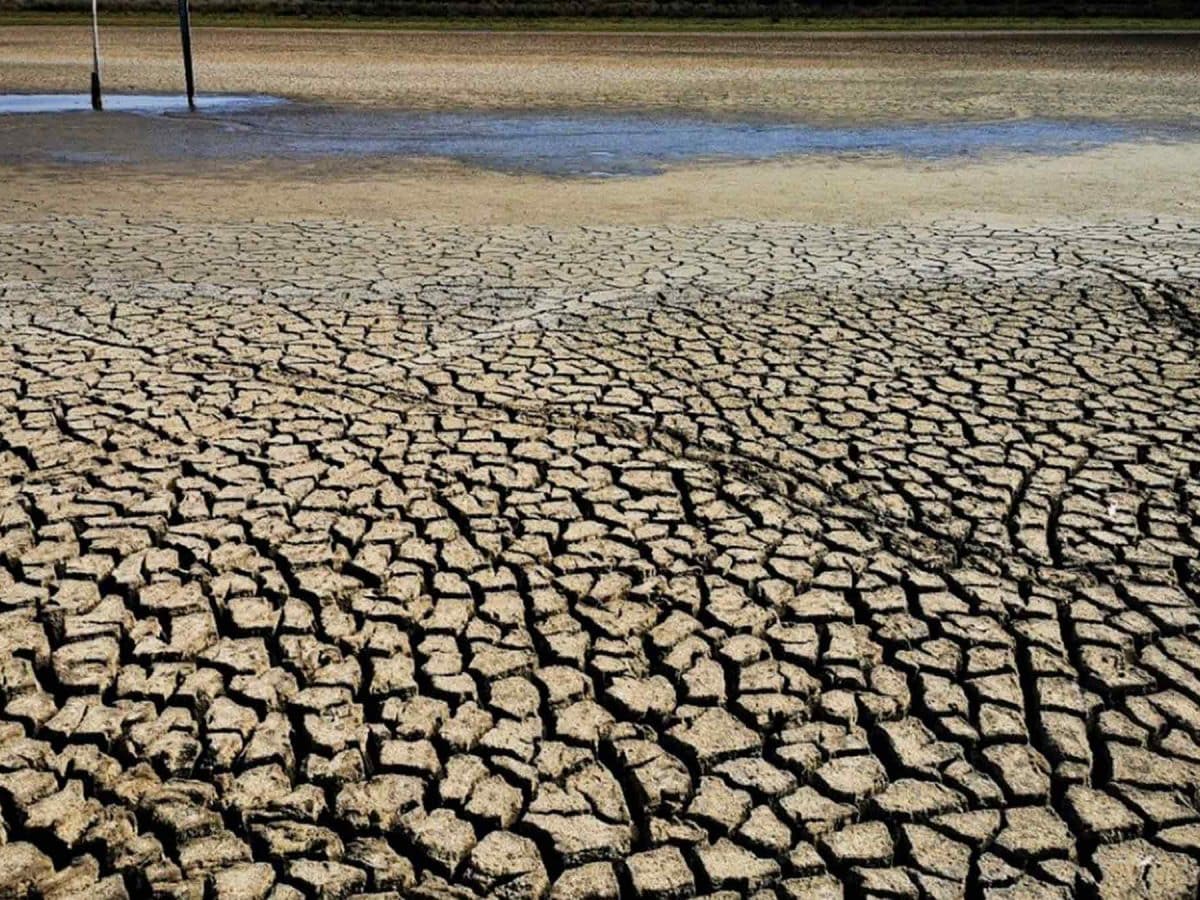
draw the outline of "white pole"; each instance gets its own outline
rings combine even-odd
[[[102,109],[99,44],[97,0],[92,0],[92,33],[93,69],[91,77],[91,98],[92,108],[98,111]]]

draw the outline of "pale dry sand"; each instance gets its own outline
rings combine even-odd
[[[1200,153],[1193,144],[1175,145],[1123,145],[1073,157],[1021,158],[961,164],[882,160],[805,159],[791,162],[689,166],[656,177],[585,180],[481,172],[453,163],[402,160],[373,164],[341,160],[320,164],[226,164],[193,176],[177,171],[148,172],[118,167],[59,170],[9,170],[0,197],[0,216],[7,220],[32,220],[48,215],[129,215],[202,221],[285,220],[324,218],[452,224],[680,224],[732,219],[865,224],[954,218],[993,222],[1046,221],[1064,217],[1089,220],[1162,215],[1188,217],[1200,210]]]

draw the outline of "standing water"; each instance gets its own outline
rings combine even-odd
[[[207,159],[312,159],[332,157],[441,157],[496,170],[566,176],[646,175],[671,165],[704,160],[763,160],[805,155],[895,155],[932,160],[1000,154],[1062,155],[1133,140],[1175,140],[1195,138],[1195,130],[1180,125],[1043,119],[878,124],[809,124],[781,121],[736,121],[683,116],[581,112],[425,112],[315,105],[262,96],[206,96],[190,115],[184,97],[148,95],[107,95],[105,114],[83,114],[90,104],[87,95],[0,95],[0,161],[50,163],[176,161]]]

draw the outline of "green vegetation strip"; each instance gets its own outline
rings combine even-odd
[[[314,17],[252,13],[193,13],[195,24],[210,27],[374,29],[409,31],[477,31],[696,32],[730,32],[957,31],[1071,31],[1177,31],[1200,32],[1200,18],[1176,19],[1115,18],[988,18],[911,17],[901,18],[795,18],[776,22],[763,18],[730,19],[708,18],[677,18],[615,19],[593,18],[456,18]],[[91,22],[88,15],[76,12],[0,11],[0,27],[23,25],[79,25]],[[178,19],[169,13],[112,11],[102,15],[108,25],[143,26],[174,26]]]

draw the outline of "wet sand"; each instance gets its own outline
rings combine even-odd
[[[1049,35],[759,36],[329,32],[197,29],[198,78],[203,91],[274,94],[332,102],[443,110],[516,108],[684,113],[837,123],[1053,118],[1200,123],[1200,36]],[[5,216],[120,213],[126,208],[161,215],[216,219],[334,215],[353,218],[531,223],[674,222],[737,218],[812,221],[878,222],[942,216],[1038,218],[1186,214],[1200,206],[1200,155],[1192,144],[1130,143],[1069,157],[1015,156],[952,163],[858,157],[853,154],[785,162],[681,166],[653,179],[571,180],[489,173],[437,160],[362,160],[228,162],[87,167],[7,166],[0,207]],[[0,91],[78,90],[88,77],[87,32],[75,27],[0,27]],[[109,91],[169,91],[179,89],[177,37],[169,28],[104,29],[105,80]]]

